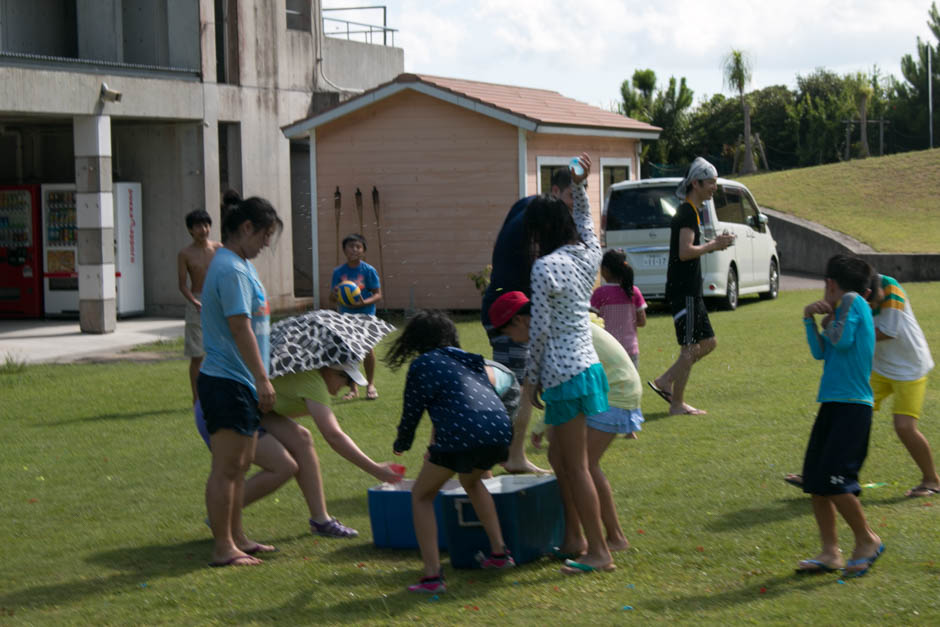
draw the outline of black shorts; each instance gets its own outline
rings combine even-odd
[[[700,296],[679,296],[669,300],[673,317],[677,340],[680,346],[692,345],[715,336],[708,317],[704,299]]]
[[[808,444],[803,466],[803,491],[810,494],[829,495],[848,493],[859,494],[861,490],[858,480],[858,474],[867,455],[873,410],[871,406],[854,403],[825,402],[821,404]]]
[[[476,469],[489,470],[496,464],[504,462],[508,459],[508,446],[483,446],[469,450],[453,452],[433,452],[429,450],[429,456],[428,461],[458,473],[469,473]]]
[[[261,417],[257,400],[249,387],[232,379],[210,376],[200,372],[197,382],[197,390],[207,430],[210,435],[223,428],[229,429],[251,438],[259,428]]]

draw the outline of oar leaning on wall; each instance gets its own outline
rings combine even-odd
[[[372,202],[375,219],[378,242],[379,260],[382,290],[387,290],[386,278],[384,272],[383,246],[382,239],[382,229],[380,217],[380,203],[379,192],[375,186],[373,186],[372,193]]]

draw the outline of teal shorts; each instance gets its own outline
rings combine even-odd
[[[607,395],[609,388],[607,376],[600,362],[594,364],[571,379],[559,385],[544,391],[541,397],[546,407],[544,416],[545,424],[550,425],[559,425],[567,422],[579,415],[591,416],[608,411],[608,404]]]

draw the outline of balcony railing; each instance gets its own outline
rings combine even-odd
[[[323,17],[323,34],[327,36],[372,44],[380,44],[386,46],[394,46],[394,36],[397,30],[387,26],[387,10],[385,6],[366,6],[362,7],[343,7],[323,8],[321,12],[336,11],[382,10],[382,26],[337,18]],[[380,36],[382,41],[377,41]]]

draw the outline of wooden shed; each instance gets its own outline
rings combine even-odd
[[[332,269],[344,260],[337,240],[361,228],[368,242],[367,261],[378,269],[385,297],[379,308],[403,309],[414,308],[478,309],[481,297],[469,275],[481,271],[491,260],[493,242],[511,205],[520,197],[548,190],[551,172],[584,150],[595,163],[588,181],[588,190],[597,225],[606,188],[613,182],[637,178],[641,140],[656,140],[661,129],[566,97],[553,91],[415,74],[400,74],[396,79],[283,129],[288,139],[310,138],[310,198],[318,199],[311,223],[313,293],[315,307],[327,301]],[[373,188],[378,192],[378,214],[373,207]],[[357,211],[356,190],[361,190],[361,214]]]

